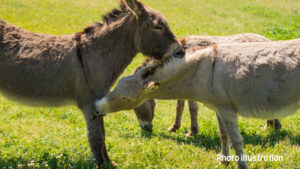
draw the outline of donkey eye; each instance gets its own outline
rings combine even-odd
[[[131,100],[129,98],[125,97],[121,97],[122,100]]]
[[[151,28],[158,31],[162,31],[164,29],[160,26],[154,26]]]

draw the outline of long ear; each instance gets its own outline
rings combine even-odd
[[[139,16],[141,16],[145,14],[146,12],[146,11],[143,4],[139,1],[137,0],[125,0],[128,6],[133,12]]]
[[[145,88],[145,92],[147,93],[152,92],[158,89],[159,89],[160,85],[158,82],[154,82],[153,81],[146,83],[144,87]]]

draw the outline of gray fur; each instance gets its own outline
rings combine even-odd
[[[160,13],[144,5],[140,2],[136,0],[131,0],[129,5],[123,0],[120,1],[121,10],[115,9],[103,17],[104,24],[97,23],[88,27],[82,32],[70,35],[60,36],[38,34],[21,29],[8,23],[0,19],[0,92],[10,98],[29,105],[40,106],[53,106],[76,105],[82,110],[87,124],[89,141],[91,149],[99,165],[107,164],[104,161],[110,162],[105,146],[105,139],[103,118],[96,115],[94,109],[94,100],[101,98],[106,94],[117,78],[132,60],[136,54],[140,52],[150,57],[161,59],[166,55],[177,56],[176,52],[184,50],[169,28],[165,19]],[[160,26],[164,28],[163,30],[156,30],[152,29],[158,19]]]
[[[263,36],[257,34],[251,33],[243,33],[234,35],[226,36],[198,36],[194,35],[188,36],[180,40],[185,50],[199,50],[199,47],[206,47],[210,45],[217,44],[222,44],[238,42],[240,43],[247,42],[269,42],[270,40]],[[153,125],[152,126],[153,115],[154,117],[155,101],[153,100],[148,100],[138,107],[134,109],[134,111],[137,117],[141,127],[145,130],[151,130]],[[191,129],[187,135],[189,137],[198,133],[199,129],[197,120],[198,108],[197,102],[190,100],[188,101],[191,120]],[[167,131],[174,132],[180,128],[182,115],[184,108],[184,104],[185,106],[184,100],[178,100],[176,108],[176,116],[174,121],[172,125]],[[281,127],[280,121],[276,119],[276,123],[273,123],[273,120],[269,120],[266,126],[274,127],[274,130],[279,130]],[[140,69],[149,65],[155,64],[148,59],[139,67],[138,67],[136,71]]]
[[[144,100],[153,99],[184,99],[195,100],[203,103],[217,112],[220,130],[223,156],[229,155],[229,137],[238,157],[243,156],[243,138],[239,131],[237,117],[238,114],[244,117],[253,117],[263,119],[269,119],[285,117],[294,113],[296,109],[300,107],[299,103],[300,97],[300,56],[300,38],[295,40],[271,42],[234,43],[208,47],[205,49],[188,52],[185,58],[181,59],[174,59],[161,67],[153,74],[144,79],[140,75],[149,69],[142,69],[132,76],[126,77],[120,80],[117,88],[104,98],[105,102],[99,105],[98,109],[103,115],[109,112],[113,112],[125,109],[131,109],[141,104]],[[247,162],[242,160],[238,161],[238,168],[248,168]],[[124,86],[131,86],[131,88],[124,90]],[[120,97],[128,99],[120,99]]]

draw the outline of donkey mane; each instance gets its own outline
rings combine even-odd
[[[120,10],[115,8],[116,9],[113,9],[109,12],[102,16],[102,19],[104,23],[108,25],[112,23],[113,22],[117,21],[123,18],[128,12],[123,9]]]
[[[97,22],[93,23],[95,24],[90,25],[83,29],[83,31],[79,32],[78,32],[76,36],[80,36],[82,34],[87,33],[85,34],[92,33],[96,28],[100,28],[104,26],[105,25],[109,25],[115,22],[119,21],[123,18],[129,14],[129,11],[127,6],[121,0],[120,9],[116,9],[116,8],[113,9],[109,12],[103,15],[102,18],[103,23]],[[1,19],[0,20],[0,38],[3,33],[4,29],[4,25],[8,24],[7,23],[5,20]],[[14,27],[12,24],[11,27]]]
[[[143,71],[142,75],[142,79],[146,79],[148,76],[152,75],[160,68],[164,66],[173,58],[169,57],[163,60],[159,60],[159,61],[152,58],[146,58],[146,60],[139,66],[135,69],[134,73],[135,73],[141,69],[143,68],[147,68]],[[203,40],[196,43],[193,43],[191,44],[186,41],[186,38],[184,38],[180,40],[180,41],[183,47],[186,51],[187,52],[192,53],[196,51],[210,47],[213,47],[215,55],[216,55],[217,51],[217,43],[204,39]],[[215,62],[213,57],[213,63]],[[214,69],[213,70],[214,72]]]
[[[96,29],[97,30],[101,29],[104,25],[111,25],[111,24],[119,21],[125,17],[126,16],[128,16],[129,11],[127,5],[121,0],[120,3],[120,8],[122,9],[117,9],[115,8],[113,9],[109,12],[102,16],[102,19],[103,23],[97,22],[94,23],[94,24],[87,27],[81,32],[79,32],[75,33],[76,47],[77,55],[78,61],[79,59],[80,64],[85,76],[85,80],[87,84],[88,81],[87,72],[86,72],[82,54],[83,45],[81,36],[84,34],[87,34],[94,33]]]
[[[182,39],[181,38],[180,43],[181,43],[183,48],[186,50],[190,50],[194,51],[199,49],[208,47],[211,45],[215,45],[216,43],[212,41],[205,39],[202,40],[202,38],[199,42],[199,40],[195,43],[196,42],[192,42],[192,43],[188,41],[186,37]]]
[[[120,9],[117,9],[115,8],[103,15],[102,18],[103,23],[97,22],[96,22],[92,25],[89,26],[85,28],[84,29],[82,33],[90,33],[94,31],[96,27],[97,28],[100,28],[104,26],[105,25],[109,25],[120,20],[129,14],[129,11],[127,6],[121,0]]]

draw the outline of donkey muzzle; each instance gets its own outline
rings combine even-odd
[[[107,102],[107,100],[104,96],[104,98],[100,100],[96,100],[95,104],[95,108],[97,112],[97,115],[100,116],[104,116],[108,114],[109,110],[109,106]]]
[[[141,128],[142,129],[146,131],[152,131],[152,127],[153,127],[152,123],[139,121],[139,125]]]

